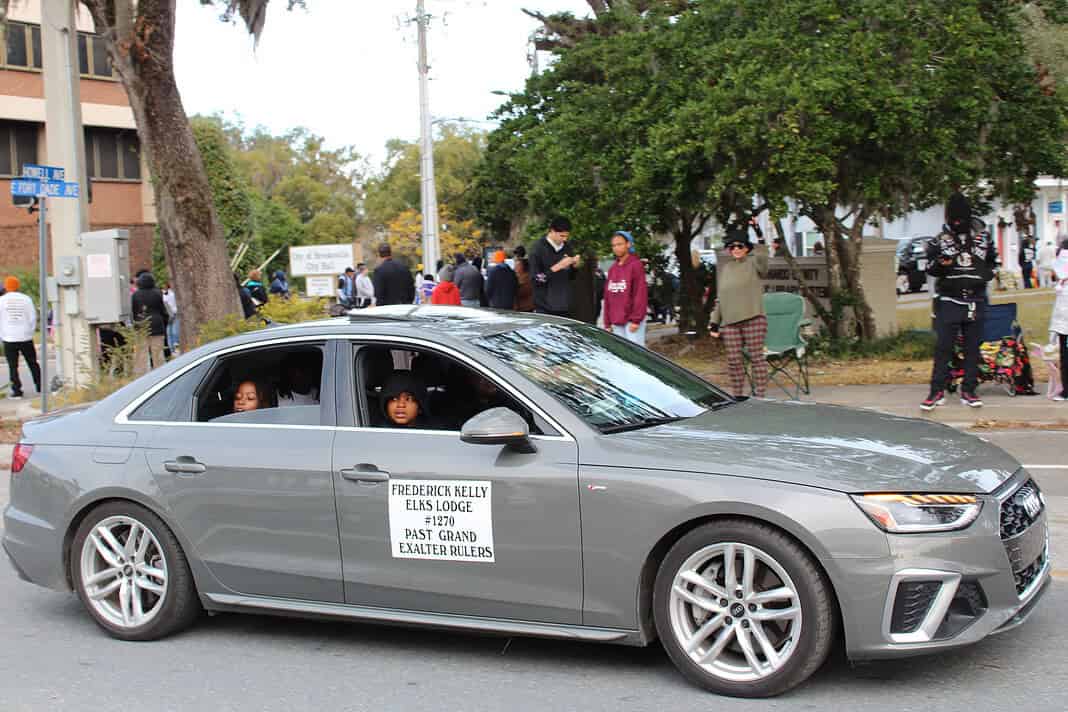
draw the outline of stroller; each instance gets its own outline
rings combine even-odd
[[[991,382],[1002,385],[1009,396],[1024,395],[1036,395],[1030,360],[1023,336],[1023,331],[1017,319],[1017,303],[988,304],[982,326],[978,378],[980,384]],[[946,390],[950,392],[956,391],[964,376],[964,358],[963,337],[958,335],[951,360]]]

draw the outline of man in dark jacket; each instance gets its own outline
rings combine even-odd
[[[1026,234],[1020,236],[1018,260],[1022,273],[1024,288],[1029,289],[1034,288],[1033,280],[1034,262],[1036,255],[1035,242]]]
[[[567,242],[571,229],[571,223],[567,218],[557,217],[551,222],[548,233],[530,248],[529,261],[534,288],[535,312],[566,317],[570,315],[571,281],[575,267],[579,264],[579,258],[573,255]]]
[[[517,276],[506,261],[506,256],[503,250],[495,253],[493,257],[495,266],[490,269],[486,282],[486,294],[490,308],[509,310],[514,309],[518,284]]]
[[[392,259],[391,249],[388,243],[382,243],[377,250],[381,261],[373,273],[373,286],[377,305],[381,306],[399,304],[413,304],[415,292],[414,280],[410,272],[402,265]]]
[[[972,224],[970,204],[963,194],[957,193],[949,198],[946,212],[947,222],[940,234],[931,240],[927,248],[928,274],[936,278],[934,299],[936,346],[929,396],[921,403],[921,409],[927,411],[945,403],[944,393],[955,340],[960,332],[964,341],[964,377],[961,389],[961,403],[971,407],[981,407],[982,402],[975,393],[978,383],[978,364],[982,322],[987,302],[987,282],[992,279],[996,262],[996,251],[986,235],[975,230]]]
[[[150,272],[144,272],[138,277],[137,284],[138,288],[131,297],[132,313],[135,327],[147,330],[147,341],[143,341],[140,333],[136,340],[134,352],[134,375],[142,375],[148,372],[150,355],[152,368],[161,367],[164,362],[164,346],[166,327],[169,319],[161,291],[156,288],[154,277]]]
[[[456,254],[453,280],[460,292],[461,304],[467,307],[480,307],[484,280],[480,270],[473,264],[467,261],[463,254]]]

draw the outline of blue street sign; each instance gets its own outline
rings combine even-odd
[[[53,198],[75,198],[79,197],[79,184],[74,182],[54,181],[49,181],[41,183],[45,196]]]
[[[1063,202],[1058,200],[1059,201],[1051,201],[1048,205],[1048,212],[1051,214],[1062,214],[1064,211],[1064,206]]]
[[[59,167],[30,164],[23,165],[22,177],[51,181],[65,181],[65,169]]]
[[[59,181],[43,181],[35,179],[22,178],[11,180],[11,195],[17,196],[64,198],[77,198],[81,195],[79,183]]]
[[[41,192],[41,181],[32,179],[15,179],[11,181],[11,194],[14,196],[37,197]]]

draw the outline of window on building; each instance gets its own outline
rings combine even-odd
[[[0,121],[0,176],[21,176],[23,164],[32,163],[37,163],[37,140],[39,128],[37,124],[20,122]]]
[[[6,32],[0,30],[0,66],[12,68],[31,68],[40,69],[42,65],[41,37],[39,25],[34,25],[18,22],[8,22]]]
[[[140,146],[136,132],[129,130],[90,127],[85,130],[86,165],[88,178],[95,180],[118,180],[137,181],[141,180],[140,159]]]
[[[79,72],[84,76],[94,78],[113,78],[112,66],[106,50],[105,42],[100,36],[86,33],[78,33],[77,46],[79,66]]]

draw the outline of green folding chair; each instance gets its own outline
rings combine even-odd
[[[769,292],[764,295],[764,306],[768,322],[764,353],[769,365],[769,380],[785,392],[788,397],[797,400],[801,393],[810,394],[810,388],[806,347],[806,342],[801,334],[802,328],[811,322],[804,317],[804,299],[799,295],[787,292]],[[746,373],[752,386],[751,362],[749,354],[745,354]]]

